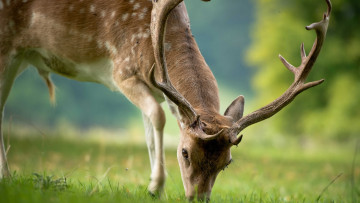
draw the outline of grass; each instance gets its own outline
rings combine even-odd
[[[150,168],[146,147],[144,143],[126,141],[125,143],[104,139],[88,139],[85,135],[71,138],[62,135],[40,136],[36,135],[28,136],[21,136],[13,135],[10,139],[11,147],[8,154],[9,166],[14,173],[12,179],[0,180],[0,202],[150,202],[186,202],[176,156],[176,151],[174,147],[166,148],[166,166],[168,174],[164,197],[160,199],[153,198],[147,192],[146,186],[149,182]],[[244,141],[236,148],[232,149],[232,156],[235,161],[224,171],[220,173],[214,186],[211,198],[212,202],[355,202],[359,199],[359,188],[360,167],[354,156],[355,146],[354,142],[337,143],[320,140],[303,140],[281,137],[271,138],[263,137],[259,139],[245,137]]]

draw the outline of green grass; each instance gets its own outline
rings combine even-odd
[[[104,139],[89,139],[84,136],[72,138],[64,136],[19,136],[13,135],[10,140],[11,147],[8,154],[10,167],[14,174],[12,178],[0,181],[0,202],[149,202],[186,202],[176,156],[176,150],[172,147],[166,149],[166,166],[168,174],[164,197],[160,200],[152,197],[148,194],[146,188],[149,181],[150,170],[147,150],[144,143],[134,143],[127,141],[123,143]],[[232,149],[232,154],[234,161],[226,170],[220,173],[214,186],[211,198],[212,202],[315,202],[321,193],[319,202],[350,202],[359,200],[359,188],[360,167],[357,160],[353,163],[355,147],[354,142],[341,143],[309,140],[301,140],[281,137],[271,138],[263,137],[259,139],[245,137],[244,141],[236,148]],[[339,174],[342,174],[326,190],[322,192]]]

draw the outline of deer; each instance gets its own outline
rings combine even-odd
[[[0,123],[0,178],[6,178],[11,176],[6,156],[2,130],[3,113],[6,100],[16,77],[31,65],[36,68],[48,87],[51,100],[55,100],[55,90],[50,74],[55,73],[75,80],[99,83],[114,91],[122,93],[142,112],[145,129],[145,136],[149,154],[151,174],[148,192],[160,196],[164,188],[166,176],[163,140],[165,121],[165,115],[160,103],[166,101],[172,113],[178,121],[180,132],[180,139],[177,150],[177,157],[186,197],[190,200],[196,198],[209,201],[213,186],[219,172],[231,163],[231,148],[238,145],[242,140],[243,135],[238,135],[247,127],[271,117],[290,103],[303,91],[321,84],[324,80],[305,82],[320,52],[326,36],[332,6],[330,0],[325,0],[327,4],[327,12],[323,14],[323,19],[306,27],[307,30],[315,30],[317,37],[308,56],[302,43],[301,48],[301,64],[296,68],[279,55],[281,61],[294,75],[294,81],[284,93],[272,102],[244,116],[244,96],[239,96],[229,105],[224,114],[220,114],[220,105],[218,89],[216,80],[200,51],[190,29],[190,23],[185,4],[182,0],[64,0],[60,1],[44,0],[0,0],[0,108],[1,112]]]

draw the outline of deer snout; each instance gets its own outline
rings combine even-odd
[[[188,187],[186,193],[186,198],[190,201],[192,201],[196,198],[198,201],[203,202],[209,202],[213,185],[216,177],[211,177],[201,181],[197,182],[200,184],[198,184],[191,185],[196,187]]]
[[[197,200],[197,201],[202,202],[210,202],[210,196],[211,192],[207,193],[203,193],[199,194],[199,192],[196,196],[194,195],[187,196],[187,200],[191,202],[195,200],[195,196]]]

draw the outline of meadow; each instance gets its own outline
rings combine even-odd
[[[176,138],[166,135],[166,166],[168,175],[164,196],[159,199],[149,195],[146,188],[149,181],[150,169],[147,151],[142,135],[129,137],[125,136],[106,136],[102,131],[91,132],[77,132],[77,137],[66,131],[46,133],[40,131],[31,133],[18,133],[14,129],[10,136],[6,136],[6,141],[10,147],[8,153],[9,164],[13,174],[12,179],[5,179],[0,182],[0,202],[144,202],[186,202],[176,156]],[[233,163],[224,171],[219,174],[212,193],[211,202],[357,202],[359,198],[359,189],[360,165],[357,156],[355,139],[341,142],[326,140],[303,138],[293,138],[280,136],[272,137],[263,136],[259,138],[252,135],[245,138],[239,146],[232,149]]]

